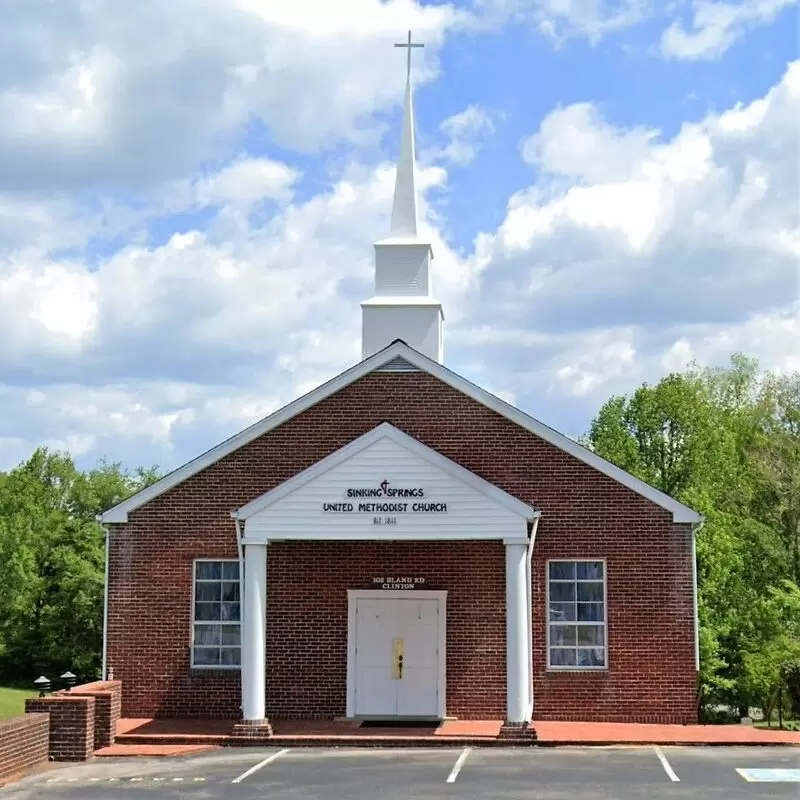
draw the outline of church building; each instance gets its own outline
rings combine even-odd
[[[418,233],[410,48],[402,133],[389,236],[375,245],[375,294],[362,303],[362,360],[334,378],[189,462],[100,516],[108,536],[103,671],[122,681],[124,717],[222,717],[269,735],[274,719],[428,720],[503,720],[505,731],[530,731],[537,719],[677,723],[695,722],[699,662],[694,538],[701,515],[452,371],[444,363],[442,306],[433,293],[433,248]]]

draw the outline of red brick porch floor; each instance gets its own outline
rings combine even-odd
[[[408,728],[382,727],[358,727],[357,723],[344,720],[273,720],[274,737],[257,742],[261,746],[372,746],[386,747],[423,746],[473,746],[508,745],[513,743],[498,738],[501,721],[450,720],[437,725]],[[549,746],[580,745],[634,745],[638,744],[687,745],[770,745],[783,744],[800,746],[800,732],[758,729],[739,725],[669,725],[542,721],[533,721],[539,739],[527,743]],[[123,719],[118,723],[116,745],[99,751],[96,755],[169,755],[233,744],[233,720],[196,719]]]

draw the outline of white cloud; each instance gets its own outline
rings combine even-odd
[[[773,22],[782,11],[796,4],[797,0],[739,0],[735,2],[718,2],[706,0],[693,0],[691,25],[687,28],[681,20],[674,20],[662,35],[660,44],[662,53],[669,58],[688,60],[717,58],[729,49],[748,29]]]
[[[292,186],[299,177],[296,171],[284,164],[264,158],[242,158],[227,166],[218,173],[195,181],[193,186],[197,205],[201,206],[234,204],[246,206],[267,199],[278,199],[285,200],[290,198]]]
[[[607,34],[630,26],[642,20],[646,15],[649,4],[646,0],[479,0],[478,7],[483,12],[485,20],[500,23],[510,20],[532,24],[538,32],[558,44],[567,38],[584,37],[594,44],[600,41]]]
[[[470,105],[462,111],[444,120],[440,125],[440,131],[447,137],[448,142],[442,149],[426,155],[427,158],[438,158],[461,167],[466,166],[473,161],[485,139],[492,135],[495,130],[495,124],[493,116],[488,110],[476,105]]]
[[[800,303],[789,305],[786,310],[754,315],[742,323],[721,326],[701,325],[687,330],[663,353],[660,363],[664,370],[675,371],[683,369],[691,362],[696,361],[702,364],[723,364],[731,353],[744,352],[780,373],[800,372]]]
[[[778,85],[756,101],[684,126],[671,140],[645,128],[621,129],[606,121],[596,107],[583,104],[555,110],[542,123],[538,132],[523,144],[523,156],[538,169],[535,184],[513,196],[498,231],[478,236],[473,260],[482,278],[455,339],[507,376],[506,386],[535,410],[544,390],[556,396],[582,397],[594,404],[613,391],[627,391],[642,380],[657,380],[666,368],[692,359],[720,364],[739,348],[758,357],[766,368],[795,369],[800,345],[798,314],[800,295],[800,218],[798,174],[800,143],[796,111],[800,100],[800,61],[790,65]]]
[[[641,128],[626,131],[616,128],[603,119],[599,110],[593,104],[584,102],[571,105],[552,112],[543,120],[539,131],[525,140],[522,145],[522,156],[527,163],[538,166],[547,172],[592,182],[602,182],[628,175],[642,161],[658,131]],[[603,159],[597,158],[602,151]]]
[[[307,0],[284,3],[267,0],[142,0],[133,4],[102,0],[91,3],[53,3],[48,0],[28,0],[4,12],[0,48],[0,185],[15,189],[144,188],[187,176],[194,168],[227,153],[246,125],[262,122],[274,143],[298,150],[315,150],[375,136],[374,112],[392,108],[401,97],[403,76],[392,42],[410,26],[427,45],[416,72],[417,81],[427,81],[436,71],[436,52],[447,32],[464,24],[469,15],[448,5],[419,5],[413,0],[350,0],[336,4]]]

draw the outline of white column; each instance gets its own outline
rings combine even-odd
[[[260,721],[265,719],[266,617],[267,544],[246,544],[245,548],[244,561],[245,565],[244,578],[244,613],[242,635],[242,658],[241,673],[243,718],[247,721]]]
[[[528,593],[526,589],[527,563],[527,543],[506,543],[506,622],[507,650],[507,707],[506,718],[508,722],[517,723],[528,721],[529,696],[529,665],[530,635],[527,622]]]

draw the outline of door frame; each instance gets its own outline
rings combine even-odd
[[[419,590],[348,590],[348,629],[347,652],[347,684],[346,717],[355,719],[356,674],[356,607],[359,599],[403,600],[424,599],[437,599],[439,604],[438,626],[437,717],[444,720],[446,713],[446,611],[447,590]]]

